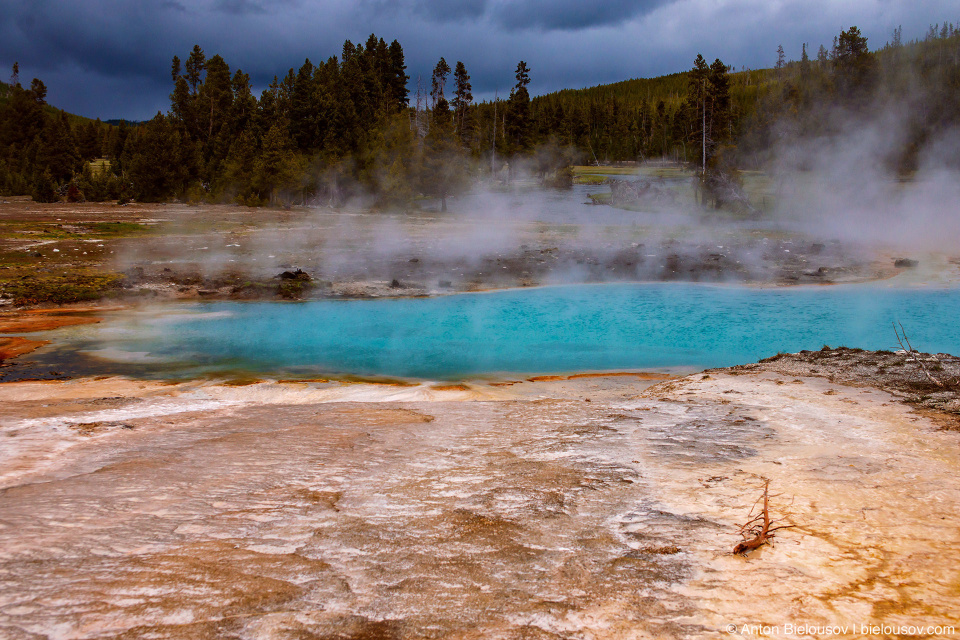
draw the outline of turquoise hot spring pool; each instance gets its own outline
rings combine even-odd
[[[201,303],[123,312],[108,316],[105,322],[78,332],[61,348],[112,362],[127,374],[174,377],[232,371],[289,376],[375,376],[451,380],[519,374],[614,370],[639,370],[708,368],[754,361],[781,352],[820,349],[823,345],[883,349],[898,349],[892,323],[902,321],[915,348],[923,351],[960,353],[960,290],[869,285],[823,287],[761,288],[683,284],[619,284],[550,287],[412,299],[326,300],[297,303]]]

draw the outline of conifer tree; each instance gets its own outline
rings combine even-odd
[[[405,73],[406,67],[402,47],[398,41],[394,40],[390,45],[388,50],[389,58],[389,94],[395,106],[394,108],[398,111],[407,107],[409,92],[407,88],[407,83],[410,77]]]
[[[706,151],[708,131],[706,127],[707,111],[707,85],[710,74],[710,68],[703,56],[699,52],[689,73],[687,103],[687,109],[690,127],[689,144],[699,152],[694,157],[701,161],[701,171],[705,171],[707,156]]]
[[[870,54],[867,44],[867,38],[862,36],[857,27],[851,26],[848,30],[842,31],[837,39],[836,52],[833,63],[837,90],[841,101],[853,108],[858,108],[863,106],[875,80],[875,58]]]
[[[431,81],[431,91],[430,95],[432,101],[431,106],[436,114],[439,105],[446,109],[449,109],[449,104],[445,97],[445,86],[447,78],[451,70],[448,64],[442,56],[433,70]]]
[[[465,184],[467,162],[463,148],[455,141],[452,118],[449,109],[445,107],[447,101],[441,96],[436,108],[433,122],[426,137],[421,151],[422,155],[420,166],[420,189],[422,193],[439,198],[441,203],[440,212],[447,212],[447,198],[461,190]]]
[[[98,135],[99,131],[98,123],[90,121],[79,128],[76,135],[77,150],[81,159],[86,160],[91,160],[101,155],[100,143]]]
[[[514,151],[525,151],[531,146],[530,98],[527,88],[530,82],[529,69],[525,62],[521,60],[518,64],[515,73],[516,82],[511,91],[508,102],[507,127],[507,133]]]
[[[468,108],[472,102],[473,98],[470,77],[467,72],[466,68],[462,61],[457,61],[454,73],[454,98],[452,104],[455,114],[455,123],[456,131],[460,136],[461,140],[464,140],[465,119]]]
[[[297,72],[293,87],[290,111],[290,134],[297,148],[303,151],[311,151],[318,145],[318,119],[322,117],[317,99],[315,68],[308,58],[304,63]]]
[[[419,187],[420,172],[423,168],[418,164],[422,159],[407,115],[398,113],[390,117],[385,123],[382,138],[382,144],[377,148],[375,161],[378,199],[381,205],[391,206],[408,204],[416,193],[415,189]]]
[[[234,136],[252,126],[252,121],[257,109],[257,102],[252,93],[249,75],[238,69],[234,74],[231,80],[231,87],[233,95],[230,118],[230,134]]]
[[[134,196],[139,200],[149,202],[162,201],[182,193],[189,178],[190,162],[181,134],[170,120],[158,113],[151,121],[137,128],[126,140],[123,155],[124,172],[134,187]]]
[[[198,102],[202,109],[206,122],[205,138],[209,140],[222,128],[227,121],[230,114],[233,98],[229,65],[220,55],[215,55],[205,62],[206,74],[198,95]]]
[[[726,138],[730,121],[730,99],[729,80],[727,67],[718,57],[711,65],[708,80],[709,124],[709,136],[715,144]]]
[[[69,181],[80,167],[80,159],[70,125],[65,112],[61,111],[58,117],[50,118],[44,130],[37,153],[37,163],[49,172],[54,181],[61,183]]]
[[[8,99],[5,104],[0,105],[0,144],[17,148],[24,148],[36,139],[39,134],[43,131],[46,117],[43,111],[43,105],[32,91],[24,90],[18,83],[11,86]]]
[[[126,122],[122,120],[110,137],[106,153],[113,162],[119,163],[121,160],[126,141],[130,131],[130,127]]]
[[[260,197],[254,193],[254,173],[258,149],[252,130],[248,129],[242,131],[233,141],[224,163],[224,168],[216,186],[216,191],[224,197],[239,204],[260,205]]]
[[[171,115],[176,123],[185,131],[193,130],[195,120],[194,101],[190,93],[189,85],[187,80],[183,75],[178,75],[174,81],[174,89],[170,96],[171,102]]]
[[[827,50],[822,43],[819,47],[817,57],[818,65],[821,71],[825,70],[827,66],[828,60],[828,54]]]
[[[261,150],[255,163],[252,181],[254,186],[259,192],[262,199],[273,205],[285,201],[298,191],[304,168],[285,127],[280,124],[274,124],[264,137]]]
[[[59,199],[56,192],[54,180],[49,171],[44,170],[36,176],[31,187],[31,196],[34,201],[40,203],[50,203],[57,202]]]
[[[30,91],[35,101],[41,105],[45,105],[46,101],[47,89],[44,83],[39,78],[34,78],[31,83],[31,87]]]
[[[186,76],[192,96],[196,96],[198,92],[206,62],[205,55],[199,45],[195,45],[192,50],[185,64]]]

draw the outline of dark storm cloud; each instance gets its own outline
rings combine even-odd
[[[173,0],[87,0],[83,3],[64,0],[32,0],[28,2],[0,1],[0,65],[8,69],[15,60],[20,62],[22,78],[40,77],[49,86],[48,102],[89,117],[144,119],[167,109],[170,89],[169,63],[174,55],[186,58],[194,44],[200,44],[210,55],[222,52],[236,69],[238,58],[261,86],[301,54],[282,32],[291,30],[282,23],[300,3],[293,0],[219,0],[184,3]],[[314,28],[314,35],[322,35],[322,30]]]
[[[215,0],[212,7],[215,12],[220,12],[237,16],[256,15],[265,15],[291,8],[300,4],[299,0]]]
[[[646,14],[660,6],[676,0],[611,0],[599,3],[590,3],[577,0],[415,0],[405,3],[394,0],[375,0],[367,5],[394,12],[407,11],[438,23],[485,20],[499,28],[515,31],[528,29],[551,30],[576,30],[594,26],[611,24]]]
[[[259,14],[266,14],[266,9],[260,4],[251,0],[219,0],[215,5],[215,9],[228,13],[236,15]]]
[[[170,31],[185,13],[184,6],[167,0],[147,1],[135,4],[92,0],[82,3],[63,2],[56,0],[33,0],[10,9],[5,15],[0,55],[7,59],[18,58],[23,62],[43,70],[72,65],[104,74],[122,76],[143,73],[161,59],[160,51],[168,41]]]
[[[439,0],[418,0],[410,4],[415,13],[435,22],[454,22],[469,19],[480,19],[486,12],[489,4],[488,0],[453,0],[449,1]]]
[[[504,27],[510,29],[523,29],[535,27],[542,29],[576,30],[601,25],[610,25],[644,15],[667,3],[671,0],[611,0],[595,3],[588,3],[581,0],[561,0],[552,2],[524,1],[515,0],[502,3],[494,13],[497,22]]]
[[[371,32],[403,45],[414,90],[417,74],[428,76],[439,57],[464,61],[472,77],[475,96],[482,99],[509,92],[518,59],[530,64],[533,93],[669,73],[689,68],[698,52],[737,66],[762,67],[774,64],[777,45],[783,43],[789,58],[799,58],[801,41],[810,43],[812,52],[854,23],[870,38],[870,48],[881,47],[895,26],[903,24],[905,39],[923,36],[928,24],[955,18],[955,0],[697,0],[614,0],[591,3],[575,0],[170,0],[0,0],[0,79],[15,60],[20,62],[22,79],[41,78],[48,86],[50,103],[82,115],[144,119],[168,108],[171,85],[169,71],[173,54],[185,58],[196,43],[209,55],[220,53],[233,69],[242,68],[260,89],[292,67],[297,69],[307,57],[316,62],[338,54],[345,39],[363,43]]]

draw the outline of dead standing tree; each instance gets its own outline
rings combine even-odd
[[[944,387],[944,384],[930,373],[924,363],[919,357],[919,352],[913,349],[910,343],[902,324],[894,321],[893,326],[897,340],[901,348],[907,355],[912,360],[918,365],[928,380],[938,387]],[[942,365],[936,356],[932,356],[938,365]],[[899,332],[896,326],[899,324]]]

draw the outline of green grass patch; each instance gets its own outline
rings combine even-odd
[[[103,158],[92,160],[88,163],[95,174],[99,172],[109,170],[110,166],[110,160]]]
[[[659,180],[657,179],[672,180],[685,179],[693,177],[694,173],[687,169],[679,166],[664,166],[642,165],[636,173],[640,176],[649,180]]]
[[[579,175],[633,175],[639,171],[636,166],[585,166],[581,165],[573,167],[572,171],[575,177]]]
[[[123,280],[120,274],[101,274],[97,275],[69,274],[70,275],[26,276],[17,280],[9,281],[2,286],[3,294],[13,300],[14,305],[21,306],[51,303],[62,304],[98,300],[118,291]]]
[[[24,223],[17,221],[3,221],[2,226],[2,233],[22,239],[60,240],[90,238],[111,238],[147,235],[156,231],[155,226],[129,222],[103,222],[81,223],[64,228],[60,223]]]
[[[573,183],[578,184],[598,185],[606,183],[607,177],[602,175],[588,174],[581,174],[583,175],[578,175],[573,178]]]
[[[12,235],[25,239],[61,240],[81,237],[78,233],[62,228],[58,225],[54,224],[32,224],[30,225],[24,225],[9,231]]]
[[[88,229],[93,233],[103,236],[119,236],[140,235],[153,232],[155,227],[137,223],[125,222],[98,222],[84,224],[84,227]]]

